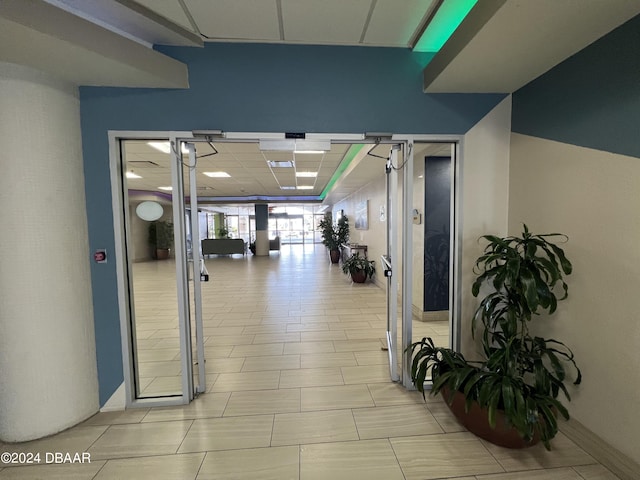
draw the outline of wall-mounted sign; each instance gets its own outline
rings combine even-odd
[[[106,249],[99,249],[94,252],[93,257],[93,258],[96,263],[107,263],[107,256]]]

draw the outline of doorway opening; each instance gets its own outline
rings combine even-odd
[[[327,212],[344,213],[351,219],[351,248],[365,247],[368,256],[377,262],[377,286],[395,285],[400,299],[396,309],[388,309],[387,342],[394,331],[389,322],[395,322],[395,343],[385,345],[395,353],[390,360],[390,378],[410,388],[409,371],[410,359],[405,353],[406,346],[426,333],[456,348],[457,340],[454,257],[457,249],[455,206],[457,179],[454,172],[459,152],[459,138],[400,136],[384,139],[346,140],[338,134],[320,160],[314,153],[292,155],[261,149],[260,134],[244,134],[244,138],[196,138],[191,134],[180,135],[158,132],[112,132],[116,169],[122,243],[117,253],[122,292],[123,340],[128,406],[186,403],[212,386],[204,369],[219,361],[205,355],[217,335],[215,329],[234,327],[228,324],[207,327],[202,321],[213,313],[202,310],[203,267],[214,277],[216,266],[227,260],[246,267],[254,259],[247,250],[229,257],[206,259],[200,250],[201,240],[219,236],[221,226],[229,237],[242,239],[247,249],[256,234],[255,204],[269,204],[267,230],[270,239],[278,237],[282,248],[306,247],[318,255],[320,236],[316,223]],[[416,239],[416,231],[428,229],[425,199],[425,156],[441,155],[445,149],[450,155],[450,216],[447,266],[449,283],[443,287],[452,301],[442,319],[427,316],[425,292],[433,280],[426,273],[427,236]],[[167,262],[155,260],[147,238],[150,221],[173,223],[173,252]],[[163,214],[155,220],[145,220],[136,210],[145,201],[162,205]],[[396,193],[380,192],[388,177],[390,156],[395,147],[398,155],[391,163]],[[397,248],[391,259],[391,277],[386,277],[382,257],[389,243]],[[302,195],[285,195],[291,187],[305,187]],[[249,325],[240,323],[233,332],[241,337]],[[390,226],[391,241],[378,233]],[[292,160],[296,170],[285,171],[292,167],[275,166]],[[165,151],[149,143],[161,143]],[[361,178],[361,184],[353,184],[355,178]]]

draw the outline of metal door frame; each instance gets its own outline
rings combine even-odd
[[[186,331],[184,308],[188,308],[188,288],[185,300],[186,272],[186,247],[184,233],[184,217],[179,206],[185,202],[182,193],[183,188],[180,180],[181,172],[176,161],[171,161],[172,179],[172,204],[174,219],[174,246],[176,250],[176,280],[178,296],[182,386],[182,392],[175,395],[143,398],[136,398],[133,335],[131,324],[132,319],[129,303],[134,292],[130,281],[132,269],[131,261],[125,252],[130,251],[125,230],[129,224],[128,213],[128,193],[124,190],[121,145],[124,140],[157,140],[170,141],[178,137],[187,138],[192,136],[191,132],[149,131],[108,131],[110,170],[113,216],[113,223],[115,238],[114,253],[116,268],[116,279],[118,287],[118,303],[121,332],[121,343],[123,359],[124,399],[126,408],[165,406],[188,404],[193,398],[193,391],[187,379],[192,379],[192,365],[190,359],[191,352],[185,349],[191,338]],[[170,157],[175,160],[175,154]]]

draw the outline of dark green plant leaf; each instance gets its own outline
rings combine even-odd
[[[539,302],[535,279],[529,270],[525,268],[520,268],[520,279],[522,284],[523,290],[524,295],[526,299],[526,304],[530,312],[536,312]]]

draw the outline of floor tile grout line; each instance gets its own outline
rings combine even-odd
[[[209,451],[205,452],[199,465],[193,480],[197,480],[198,476],[199,476],[203,466],[207,456],[208,452]]]
[[[197,419],[192,419],[188,429],[180,442],[176,450],[175,455],[176,453],[177,455],[181,448],[194,425],[196,420]],[[192,452],[186,452],[189,453],[194,453]]]
[[[110,460],[105,460],[103,464],[94,475],[94,476],[91,477],[91,480],[95,480],[103,469],[104,469],[109,461]]]
[[[398,466],[400,469],[401,474],[402,474],[404,479],[407,480],[407,477],[405,472],[399,459],[396,451],[391,440],[391,438],[387,438],[386,440],[390,447]]]

